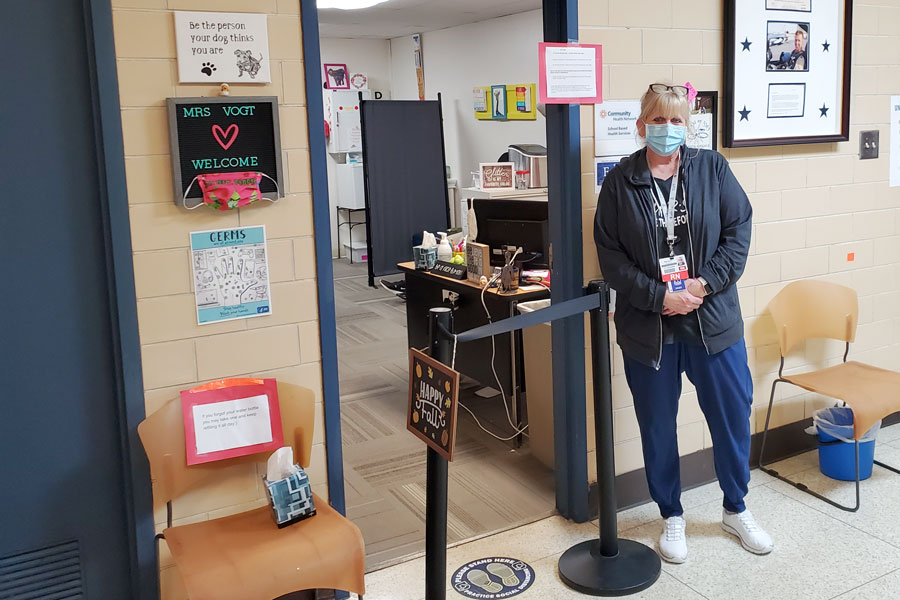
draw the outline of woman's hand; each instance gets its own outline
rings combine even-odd
[[[663,315],[667,316],[678,315],[685,315],[695,310],[703,303],[703,299],[694,295],[686,289],[678,292],[672,292],[667,290],[665,295]]]
[[[686,290],[695,296],[699,298],[704,298],[707,294],[706,290],[703,284],[699,279],[693,278],[687,280],[686,285]]]

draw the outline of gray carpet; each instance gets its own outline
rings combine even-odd
[[[365,263],[351,265],[344,259],[334,261],[335,287],[347,515],[361,528],[366,543],[367,572],[384,567],[424,551],[426,453],[424,444],[405,430],[408,389],[408,364],[405,303],[382,288],[368,288]],[[530,455],[526,444],[519,451],[481,431],[465,411],[460,410],[456,449],[449,469],[448,540],[451,544],[528,523],[553,514],[555,499],[553,473]],[[511,433],[500,398],[484,399],[473,396],[479,385],[469,381],[462,386],[461,401],[473,410],[484,426],[505,438]]]

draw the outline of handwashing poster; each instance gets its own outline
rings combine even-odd
[[[265,235],[265,226],[250,227],[194,232],[190,233],[192,267],[198,325],[237,319],[264,316],[272,313],[272,308]]]

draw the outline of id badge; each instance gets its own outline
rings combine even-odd
[[[667,287],[670,292],[675,292],[684,290],[686,286],[685,282],[689,277],[688,269],[685,255],[681,254],[675,256],[659,259],[662,281],[666,283]]]

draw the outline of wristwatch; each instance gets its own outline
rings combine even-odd
[[[697,281],[701,284],[706,294],[707,295],[711,295],[713,291],[711,287],[707,281],[702,277],[697,277]]]

